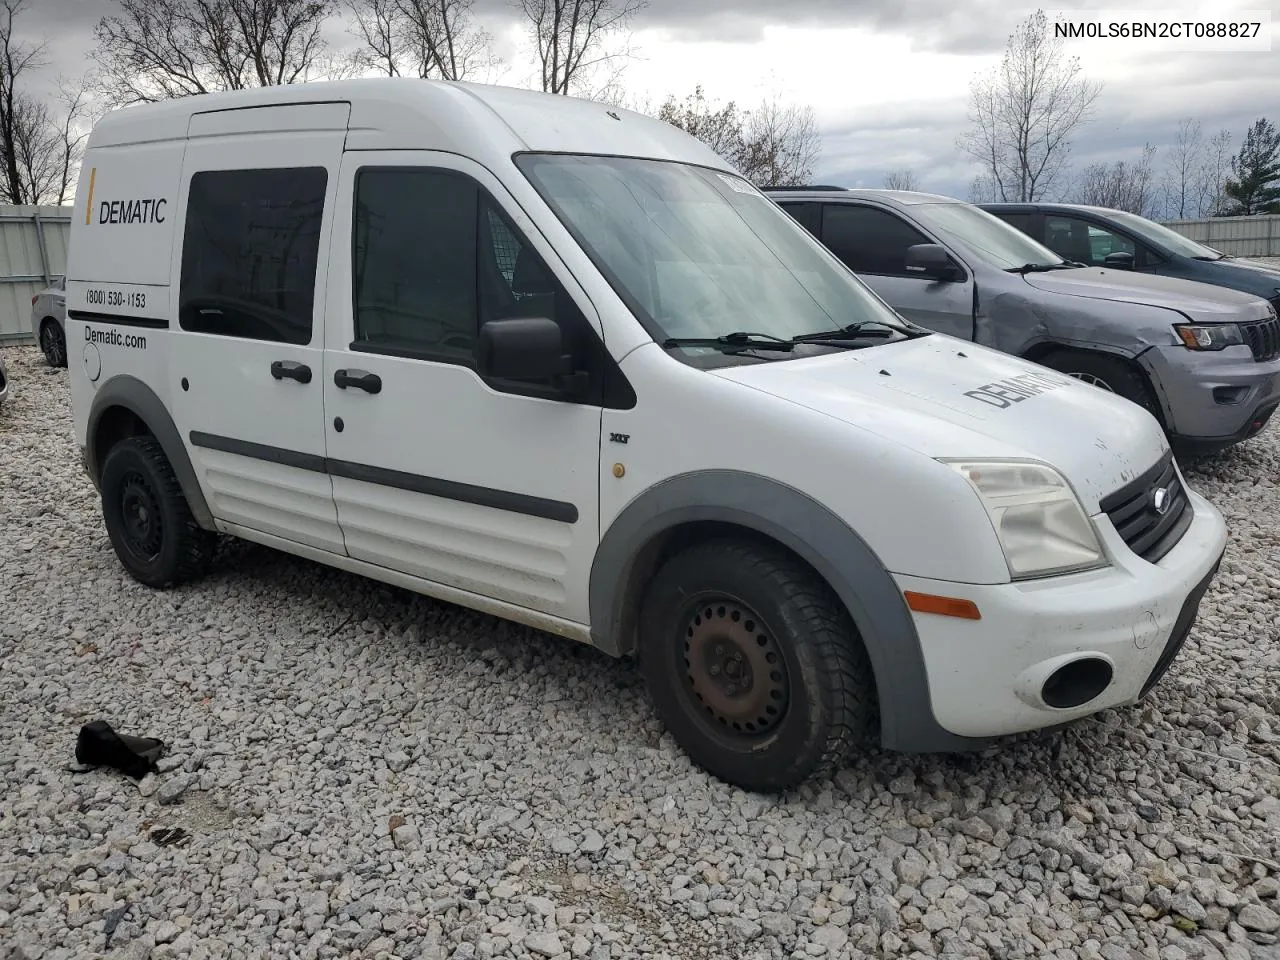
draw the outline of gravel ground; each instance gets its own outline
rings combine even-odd
[[[16,393],[0,411],[0,649],[0,956],[32,958],[485,957],[717,957],[1270,958],[1280,958],[1280,689],[1280,497],[1278,429],[1194,469],[1192,483],[1227,512],[1234,539],[1187,650],[1149,701],[1053,735],[1023,738],[974,757],[915,758],[877,753],[782,800],[745,794],[695,770],[658,726],[633,668],[583,648],[250,545],[230,543],[209,579],[179,591],[158,594],[128,581],[109,548],[91,486],[76,464],[65,371],[47,370],[34,348],[7,348]],[[96,718],[170,742],[162,773],[137,783],[107,771],[74,773],[68,766],[79,725]],[[187,831],[186,842],[164,844],[169,827]]]

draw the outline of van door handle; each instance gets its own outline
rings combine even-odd
[[[272,377],[278,381],[288,377],[302,384],[310,383],[312,379],[312,371],[308,365],[293,361],[273,361],[270,368]]]
[[[378,394],[382,388],[382,381],[378,375],[361,370],[351,369],[340,369],[335,371],[334,378],[335,385],[341,389],[345,389],[349,386],[361,389],[371,394]]]

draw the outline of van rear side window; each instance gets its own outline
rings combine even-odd
[[[191,177],[182,258],[179,324],[186,331],[302,345],[310,343],[313,333],[313,308],[320,234],[328,172],[322,167],[197,172]]]

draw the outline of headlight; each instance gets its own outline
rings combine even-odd
[[[1027,579],[1088,569],[1105,565],[1103,551],[1089,519],[1074,492],[1058,472],[1045,464],[1011,461],[964,461],[948,463],[966,478],[979,495],[991,520],[1013,579]]]
[[[1237,345],[1244,343],[1239,326],[1231,323],[1207,325],[1175,325],[1174,330],[1183,345],[1192,350],[1213,351],[1220,350],[1228,346]]]

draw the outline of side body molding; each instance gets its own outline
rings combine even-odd
[[[88,417],[86,443],[86,466],[95,485],[99,483],[97,467],[100,452],[96,449],[98,428],[103,415],[111,408],[118,407],[128,410],[143,422],[159,442],[173,469],[196,522],[205,529],[216,530],[213,516],[204,497],[188,454],[179,432],[163,402],[143,381],[128,375],[117,375],[106,382],[96,391]]]
[[[890,749],[909,751],[972,750],[986,743],[953,735],[939,726],[933,716],[924,661],[914,623],[897,584],[865,541],[832,511],[796,489],[758,475],[726,470],[687,473],[661,482],[638,496],[618,515],[603,537],[590,573],[589,594],[592,637],[596,646],[615,656],[633,653],[633,638],[628,635],[627,589],[645,547],[680,525],[713,522],[732,524],[775,540],[808,562],[830,585],[848,609],[870,656],[879,695],[882,745]]]

